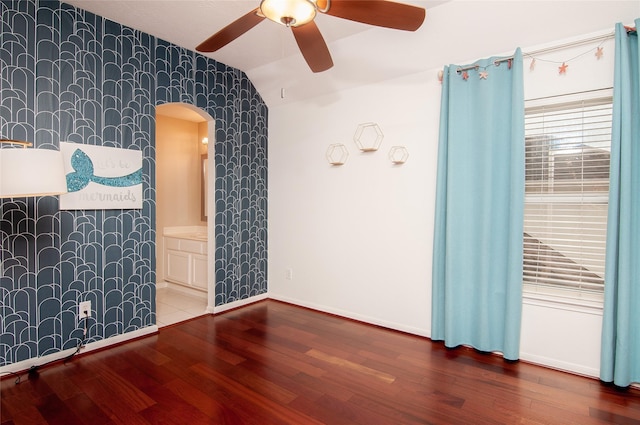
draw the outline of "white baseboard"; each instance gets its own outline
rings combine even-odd
[[[404,325],[399,323],[383,320],[370,316],[355,314],[349,311],[332,308],[319,304],[304,302],[296,299],[270,294],[268,298],[275,300],[284,302],[339,316],[386,328],[403,332],[418,336],[430,338],[431,330],[429,329],[418,328]]]
[[[207,308],[207,312],[211,313],[216,314],[232,309],[240,307],[260,301],[268,298],[268,293],[260,294],[259,295],[241,300],[236,301],[219,306],[214,306],[212,309],[210,305]]]
[[[545,367],[558,370],[565,372],[586,376],[599,379],[599,369],[578,364],[567,362],[538,355],[521,352],[520,355],[520,359],[524,361]]]
[[[275,300],[281,301],[300,306],[332,314],[391,329],[429,338],[431,337],[431,329],[421,329],[383,320],[368,316],[355,314],[349,311],[332,308],[323,305],[301,301],[297,299],[270,294],[269,298]],[[555,359],[528,353],[520,352],[520,359],[527,362],[549,368],[571,373],[599,379],[599,369],[583,365],[562,361]]]
[[[16,373],[27,371],[33,367],[37,367],[47,363],[64,359],[76,351],[75,347],[40,357],[33,358],[0,367],[0,375]],[[86,344],[78,353],[83,354],[117,344],[130,340],[153,334],[158,332],[158,326],[152,325],[135,331],[129,332]]]
[[[431,330],[412,327],[363,315],[355,314],[349,311],[332,308],[319,304],[304,302],[296,299],[275,295],[271,295],[267,292],[256,296],[215,307],[207,306],[207,312],[215,314],[257,302],[266,299],[272,299],[355,320],[415,335],[430,338]],[[553,369],[599,379],[599,369],[528,353],[520,352],[520,359],[524,361]],[[63,359],[73,353],[77,348],[71,348],[66,350],[40,357],[30,359],[0,367],[0,375],[24,372],[35,366],[39,366],[49,362]],[[153,334],[158,332],[158,327],[154,325],[134,331],[89,343],[82,348],[80,353],[86,353],[130,340]],[[639,384],[633,384],[635,388]]]
[[[76,350],[75,347],[44,356],[32,358],[0,367],[0,376],[13,373],[21,373],[35,367],[66,358]],[[86,353],[130,340],[156,333],[158,332],[158,325],[153,325],[134,331],[93,342],[87,344],[80,350],[80,354]],[[206,310],[209,313],[219,313],[263,300],[268,298],[268,294],[264,293],[256,296],[230,303],[217,307],[208,306]],[[206,297],[205,293],[174,285],[169,283],[169,287],[185,293],[202,297]]]

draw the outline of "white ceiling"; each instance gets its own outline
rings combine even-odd
[[[260,0],[64,0],[69,4],[153,35],[193,51],[197,45],[216,32],[259,5]],[[278,100],[284,87],[286,96],[289,87],[294,87],[300,76],[318,81],[324,79],[310,72],[300,53],[289,28],[265,20],[254,28],[218,51],[206,55],[218,61],[245,71],[262,94],[261,86],[277,86]],[[350,66],[358,62],[360,67],[353,69],[359,74],[371,73],[366,64],[377,63],[381,65],[386,61],[375,57],[375,45],[371,44],[359,51],[349,52],[350,60],[341,62],[341,52],[334,48],[337,41],[373,29],[374,27],[326,15],[318,14],[316,21],[333,56],[335,67],[322,74],[332,74],[332,79],[347,80],[354,77],[347,72],[350,67],[342,66],[346,61]],[[402,73],[402,69],[381,66],[375,73],[376,78],[392,78]],[[403,2],[417,5],[429,9],[450,0],[424,0],[418,1],[404,0]],[[399,42],[406,38],[415,37],[415,33],[385,29],[377,29],[387,34],[396,33]],[[269,65],[283,60],[285,65],[273,72],[263,72]],[[300,98],[300,90],[296,90],[296,98]]]
[[[374,27],[321,14],[315,18],[333,57],[334,67],[327,71],[315,74],[310,71],[298,49],[290,29],[266,20],[218,51],[206,55],[218,61],[245,71],[269,107],[302,100],[318,101],[321,94],[324,103],[339,99],[342,90],[439,68],[448,63],[463,63],[487,56],[513,52],[516,47],[528,48],[597,31],[613,29],[615,23],[620,21],[630,24],[640,15],[640,0],[402,0],[427,9],[426,22],[415,33]],[[261,0],[64,0],[70,4],[184,47],[191,49],[217,31],[258,6]]]

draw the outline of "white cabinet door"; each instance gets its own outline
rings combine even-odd
[[[191,282],[193,286],[200,289],[207,290],[208,288],[208,282],[207,275],[208,270],[207,257],[206,255],[193,254],[191,255],[192,275],[192,280]]]
[[[190,284],[191,277],[190,274],[190,254],[183,252],[171,250],[166,250],[166,278],[169,280],[184,284]]]

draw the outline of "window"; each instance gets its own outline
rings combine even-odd
[[[527,102],[525,113],[525,191],[523,279],[526,291],[552,291],[579,297],[602,292],[604,285],[604,271],[609,183],[609,169],[611,137],[612,97],[599,92],[579,95],[565,96]]]

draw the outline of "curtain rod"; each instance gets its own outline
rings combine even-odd
[[[541,49],[530,52],[523,52],[523,56],[529,57],[552,52],[569,48],[606,40],[615,37],[615,33],[606,34],[597,36],[572,42],[570,42],[555,46]],[[479,64],[461,67],[456,70],[457,73],[473,69],[479,69]],[[497,59],[492,63],[496,66],[503,62],[505,62],[513,59],[513,55],[506,57]]]

